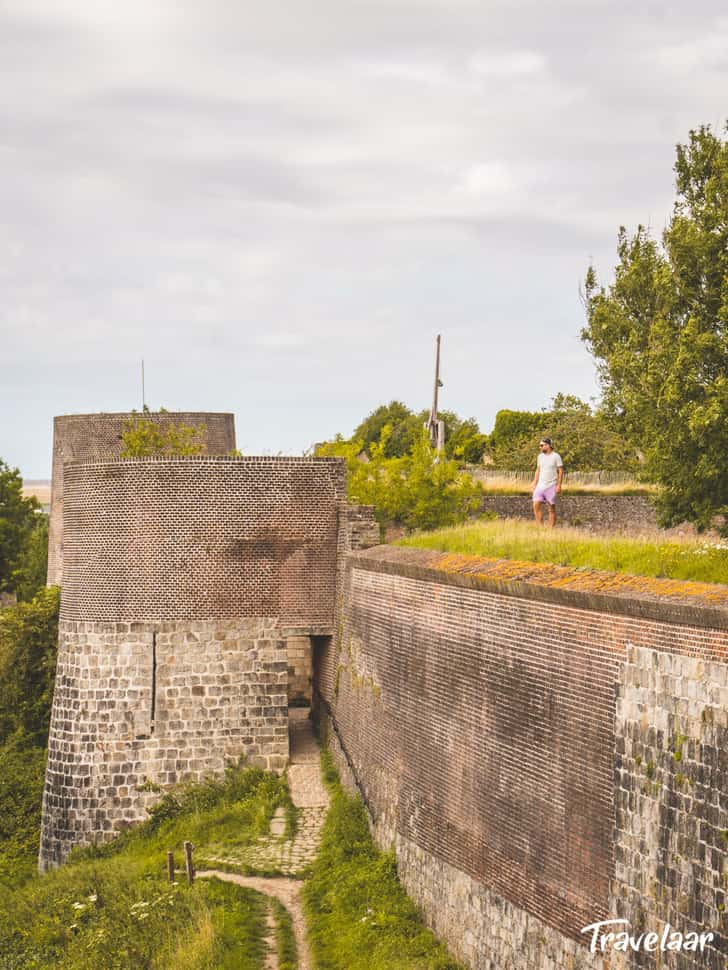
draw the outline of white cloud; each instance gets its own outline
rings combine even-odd
[[[47,433],[52,413],[122,407],[139,358],[145,356],[165,406],[227,407],[250,413],[251,397],[267,403],[247,429],[249,449],[297,448],[338,428],[346,430],[381,400],[397,396],[426,407],[432,333],[442,331],[449,376],[445,404],[489,423],[497,406],[541,406],[554,385],[587,396],[594,391],[593,368],[576,335],[583,322],[577,284],[591,259],[604,275],[613,264],[616,227],[650,220],[658,230],[671,210],[673,145],[698,124],[723,120],[728,23],[718,0],[651,2],[638,8],[624,0],[562,0],[555,5],[457,0],[383,0],[362,4],[315,0],[258,3],[113,3],[108,0],[7,0],[0,11],[0,49],[5,83],[0,91],[0,204],[4,218],[0,241],[0,453],[37,478],[48,468]],[[569,354],[563,363],[543,357],[544,332]],[[34,404],[19,422],[11,411],[29,397]]]

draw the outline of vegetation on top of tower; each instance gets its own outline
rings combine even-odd
[[[204,453],[207,428],[204,424],[190,425],[168,418],[161,420],[145,406],[142,413],[135,413],[123,423],[121,458],[160,456],[190,456]],[[166,410],[162,408],[157,414],[166,416]]]

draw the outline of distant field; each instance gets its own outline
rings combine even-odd
[[[50,505],[51,499],[51,482],[48,480],[33,480],[25,479],[23,485],[23,493],[25,497],[34,496],[42,506]]]
[[[728,584],[728,541],[693,538],[663,540],[658,537],[595,536],[585,531],[569,527],[562,527],[552,530],[526,522],[511,520],[478,521],[472,524],[413,535],[395,544],[479,556],[536,562],[548,562],[568,566],[605,570],[635,575]]]

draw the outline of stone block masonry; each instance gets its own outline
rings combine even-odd
[[[48,585],[60,585],[62,581],[63,554],[64,463],[74,460],[93,460],[118,458],[123,447],[122,434],[125,422],[140,415],[132,413],[99,413],[95,414],[58,416],[54,420],[54,432],[49,540]],[[235,447],[234,415],[227,413],[188,412],[150,412],[145,416],[159,425],[182,424],[189,426],[204,426],[203,453],[214,455],[228,455]]]
[[[560,496],[557,505],[557,515],[561,523],[590,531],[603,532],[623,532],[631,534],[643,532],[655,532],[658,528],[655,506],[646,495],[621,495],[607,493],[599,494],[564,494]],[[482,511],[493,513],[499,518],[513,518],[533,521],[533,508],[530,494],[510,495],[490,495],[486,491],[481,504]]]
[[[457,955],[476,970],[556,970],[561,968],[652,967],[724,969],[724,898],[728,873],[728,749],[726,738],[728,654],[728,588],[650,580],[382,547],[350,556],[336,642],[320,641],[314,657],[318,700],[331,721],[339,763],[355,778],[368,806],[379,843],[395,849],[402,883]],[[607,918],[628,918],[632,932],[661,931],[667,922],[684,932],[713,930],[716,938],[704,953],[590,954],[582,926]]]
[[[120,829],[145,818],[147,808],[159,798],[159,792],[171,784],[221,773],[227,764],[245,756],[249,763],[273,770],[284,769],[288,755],[286,641],[281,637],[276,617],[233,620],[181,620],[158,623],[63,621],[60,626],[58,670],[49,739],[49,758],[44,796],[40,863],[42,869],[62,862],[73,846],[111,839]]]

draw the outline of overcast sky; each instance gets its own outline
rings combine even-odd
[[[416,409],[429,406],[435,333],[443,333],[443,407],[477,418],[487,431],[500,407],[541,408],[560,389],[587,397],[597,394],[593,364],[577,335],[584,322],[578,287],[591,261],[606,281],[614,265],[617,228],[644,222],[660,232],[672,207],[674,145],[702,122],[720,126],[728,113],[728,13],[718,0],[499,2],[456,0],[165,2],[120,0],[0,0],[0,283],[0,456],[31,478],[49,478],[52,415],[140,407],[139,360],[145,358],[150,407],[235,411],[239,446],[247,453],[297,452],[337,431],[348,433],[374,406],[397,397]]]

